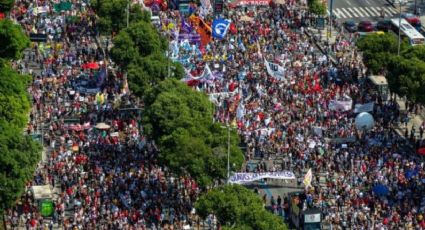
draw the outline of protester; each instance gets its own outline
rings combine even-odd
[[[216,105],[215,121],[235,125],[247,147],[246,159],[260,158],[262,162],[254,171],[270,171],[291,170],[301,179],[307,169],[312,168],[314,177],[311,187],[306,192],[309,198],[306,206],[321,207],[325,220],[335,228],[366,229],[372,228],[393,229],[425,228],[424,212],[425,202],[421,195],[425,178],[424,164],[409,153],[405,140],[396,133],[395,126],[403,121],[395,100],[385,101],[364,83],[365,69],[355,48],[355,37],[342,34],[326,49],[337,55],[335,61],[317,49],[313,38],[305,34],[316,19],[298,1],[286,1],[284,4],[251,8],[226,8],[221,17],[231,20],[226,36],[200,45],[209,37],[201,36],[196,32],[193,19],[172,11],[163,11],[160,16],[163,24],[161,32],[169,36],[173,59],[182,63],[187,71],[186,83],[196,89],[207,93]],[[48,43],[35,43],[22,60],[13,64],[19,71],[33,74],[34,80],[30,90],[34,104],[28,131],[31,134],[43,129],[43,138],[49,150],[47,163],[38,169],[27,190],[33,185],[49,184],[56,188],[55,209],[52,221],[66,229],[183,229],[183,225],[193,225],[193,205],[199,192],[196,182],[188,177],[176,177],[165,167],[157,163],[158,150],[154,142],[144,135],[139,112],[142,106],[128,91],[123,74],[115,70],[96,43],[96,26],[95,15],[84,0],[75,0],[70,10],[55,13],[53,1],[40,1],[19,0],[10,16],[23,26],[27,32],[48,34]],[[17,209],[7,211],[9,223],[14,226],[24,224],[29,229],[38,229],[48,222],[40,214],[30,193],[25,193]],[[368,131],[356,129],[354,105],[373,103],[374,128]],[[272,203],[272,212],[287,214],[290,200],[277,196]],[[178,39],[181,32],[190,34],[194,40]],[[207,219],[207,226],[213,227],[215,220],[213,216]],[[215,18],[205,15],[204,20],[209,25]],[[270,161],[279,162],[270,167],[265,162]],[[326,183],[322,184],[320,175],[325,175]],[[386,189],[376,190],[377,184]],[[205,14],[197,9],[196,14]]]

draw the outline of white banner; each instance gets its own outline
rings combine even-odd
[[[361,104],[356,104],[355,107],[354,111],[355,113],[370,112],[374,110],[374,102],[369,102],[371,103]]]
[[[264,63],[267,69],[268,74],[275,78],[279,80],[282,80],[284,76],[285,72],[285,71],[284,67],[281,66],[271,62],[269,62],[265,60],[265,63]]]
[[[282,171],[280,172],[274,172],[254,173],[236,173],[232,176],[230,177],[229,182],[232,183],[241,184],[259,180],[266,178],[277,179],[283,179],[285,180],[296,179],[294,173],[289,171]]]
[[[339,111],[347,111],[351,110],[352,106],[352,99],[348,97],[344,99],[346,100],[331,100],[329,103],[329,108],[330,110]]]

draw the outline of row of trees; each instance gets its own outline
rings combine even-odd
[[[414,102],[425,103],[425,46],[409,46],[407,41],[403,40],[400,45],[400,55],[397,55],[398,51],[398,38],[396,35],[389,33],[383,34],[373,34],[362,37],[358,40],[357,45],[363,53],[364,60],[367,67],[371,74],[385,74],[388,80],[389,86],[391,91],[402,96],[407,96],[408,99]]]
[[[24,130],[27,125],[31,106],[30,97],[27,91],[28,86],[31,82],[31,77],[26,75],[22,75],[12,69],[10,61],[22,58],[22,51],[29,45],[30,41],[24,33],[19,25],[15,25],[11,20],[0,20],[0,123],[0,151],[1,155],[0,160],[0,212],[14,205],[15,201],[19,198],[24,190],[26,183],[31,180],[37,164],[41,157],[41,145],[30,137],[24,134]],[[14,1],[0,1],[0,8],[3,10],[10,9]]]
[[[110,52],[111,57],[127,75],[130,90],[142,99],[145,105],[143,116],[144,131],[158,143],[160,150],[160,160],[179,175],[190,175],[204,188],[215,180],[225,180],[227,173],[227,155],[228,131],[230,131],[230,162],[233,171],[239,170],[243,162],[243,154],[239,147],[240,139],[236,132],[213,122],[214,106],[205,94],[193,90],[181,81],[185,73],[183,68],[180,64],[172,62],[165,54],[169,47],[167,39],[160,35],[150,22],[150,15],[145,12],[136,13],[137,7],[131,6],[133,17],[130,13],[130,26],[126,28],[126,24],[120,19],[125,18],[125,5],[122,0],[98,1],[93,3],[99,17],[99,21],[105,33],[117,30],[118,33],[113,40],[114,45]],[[197,203],[196,207],[200,216],[205,218],[208,214],[214,214],[218,217],[221,224],[233,229],[285,229],[284,222],[264,209],[261,199],[251,191],[241,186],[224,186],[210,191],[202,196]],[[110,18],[119,19],[110,22]],[[144,15],[139,17],[133,15]]]

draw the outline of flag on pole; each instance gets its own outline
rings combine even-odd
[[[311,186],[312,178],[312,169],[310,168],[304,177],[303,184],[304,182],[305,188],[309,188],[307,187]]]

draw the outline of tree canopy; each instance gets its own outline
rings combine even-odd
[[[145,96],[147,90],[166,78],[170,71],[170,77],[181,79],[184,73],[184,70],[180,64],[173,62],[167,57],[164,54],[168,47],[168,43],[166,39],[159,34],[151,24],[142,20],[121,31],[114,39],[114,46],[111,50],[111,58],[122,68],[127,70],[129,86],[133,93],[138,96],[141,97]]]
[[[0,0],[0,12],[7,12],[11,10],[14,5],[15,1],[16,0]]]
[[[196,213],[205,219],[210,214],[214,214],[222,225],[227,229],[264,230],[278,230],[287,229],[287,228],[282,219],[264,209],[262,201],[255,193],[240,185],[226,185],[226,186],[215,188],[200,197],[195,205]]]
[[[215,179],[222,179],[226,178],[227,172],[227,130],[212,122],[214,108],[207,96],[190,88],[183,83],[175,79],[166,79],[160,83],[150,91],[145,101],[146,105],[145,118],[146,125],[144,130],[158,141],[161,149],[161,159],[178,173],[188,173],[195,178],[202,185],[206,185],[210,183]],[[243,156],[241,150],[237,147],[240,141],[238,136],[235,131],[232,131],[230,137],[231,148],[230,151],[230,160],[232,164],[232,169],[236,170],[241,167],[243,160]]]
[[[109,34],[112,32],[118,32],[122,29],[127,27],[127,4],[132,1],[124,0],[92,0],[91,5],[96,12],[97,16],[99,17],[97,22],[103,34]],[[139,4],[134,4],[130,6],[129,17],[129,23],[131,24],[141,21],[150,22],[150,12],[142,10]]]
[[[326,15],[326,6],[322,1],[318,0],[308,0],[308,6],[311,12],[317,15]]]
[[[14,24],[11,20],[5,19],[0,21],[0,58],[11,59],[19,59],[22,55],[24,49],[29,46],[30,41],[28,37],[24,34],[22,28],[18,25]]]
[[[32,178],[33,173],[40,158],[41,145],[34,141],[28,136],[23,136],[23,130],[26,126],[28,121],[28,114],[31,106],[28,93],[26,92],[27,86],[30,81],[30,76],[22,75],[11,69],[9,65],[3,63],[0,67],[0,103],[0,151],[2,155],[0,158],[0,203],[4,205],[0,207],[0,211],[5,208],[13,205],[16,200],[24,190],[26,182]]]
[[[367,67],[371,74],[378,74],[385,73],[388,80],[391,91],[403,96],[407,96],[410,101],[425,103],[425,52],[425,48],[422,46],[409,46],[406,40],[401,41],[400,56],[397,56],[398,44],[398,37],[390,33],[386,33],[384,34],[373,34],[362,37],[358,40],[357,45],[363,53],[364,60]]]

